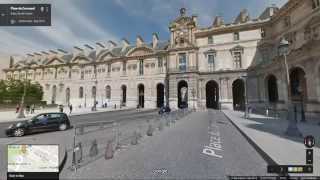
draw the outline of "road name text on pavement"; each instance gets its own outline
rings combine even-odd
[[[223,158],[223,156],[221,154],[222,150],[223,152],[221,137],[220,139],[220,134],[218,125],[212,120],[210,120],[210,123],[208,128],[209,140],[209,145],[205,146],[202,152],[204,154],[218,158]]]

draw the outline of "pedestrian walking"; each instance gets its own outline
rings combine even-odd
[[[31,108],[31,114],[35,113],[35,104],[33,104]]]
[[[20,108],[20,107],[19,103],[16,107],[16,113],[18,113]]]
[[[26,113],[29,114],[30,112],[30,105],[27,105],[26,108]]]
[[[63,105],[59,105],[59,111],[62,112],[63,112]]]
[[[72,104],[69,105],[70,115],[72,112],[73,108]]]

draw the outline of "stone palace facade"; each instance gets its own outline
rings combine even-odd
[[[43,99],[49,104],[71,104],[75,106],[93,106],[94,101],[100,105],[106,102],[110,105],[114,104],[132,107],[137,106],[151,108],[160,107],[167,104],[174,108],[184,107],[205,108],[223,108],[243,110],[246,103],[253,104],[258,107],[269,106],[277,108],[284,108],[289,96],[302,101],[309,114],[320,112],[320,21],[319,0],[289,0],[282,8],[268,7],[259,17],[252,19],[246,10],[241,11],[232,23],[225,23],[222,17],[216,16],[213,20],[212,24],[205,28],[197,26],[197,16],[188,16],[186,9],[182,8],[178,17],[169,24],[170,38],[164,41],[159,39],[155,32],[150,43],[145,42],[139,35],[134,45],[123,38],[121,46],[109,40],[108,44],[99,41],[94,47],[87,45],[83,47],[75,47],[72,53],[59,49],[28,54],[23,60],[16,62],[12,57],[9,69],[5,69],[6,78],[23,79],[28,79],[39,82],[43,87],[44,95]],[[288,93],[286,83],[287,72],[283,62],[283,56],[279,55],[278,50],[280,42],[284,39],[290,43],[287,58],[291,82],[296,85],[290,89],[301,87],[299,92]]]

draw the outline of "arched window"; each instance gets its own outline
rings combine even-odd
[[[105,89],[106,91],[106,99],[111,99],[111,88],[108,84],[108,87],[107,85]]]
[[[83,87],[80,87],[79,90],[79,98],[83,98]]]

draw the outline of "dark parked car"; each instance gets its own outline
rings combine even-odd
[[[58,130],[63,131],[70,128],[71,127],[69,118],[68,117],[65,113],[44,113],[33,117],[29,120],[24,121],[13,124],[9,126],[6,130],[6,135],[9,136],[14,136],[19,137],[24,135],[27,134],[35,133],[49,131],[53,131]]]
[[[167,113],[171,112],[171,111],[170,107],[166,106],[164,106],[160,108],[159,113],[160,114]]]

